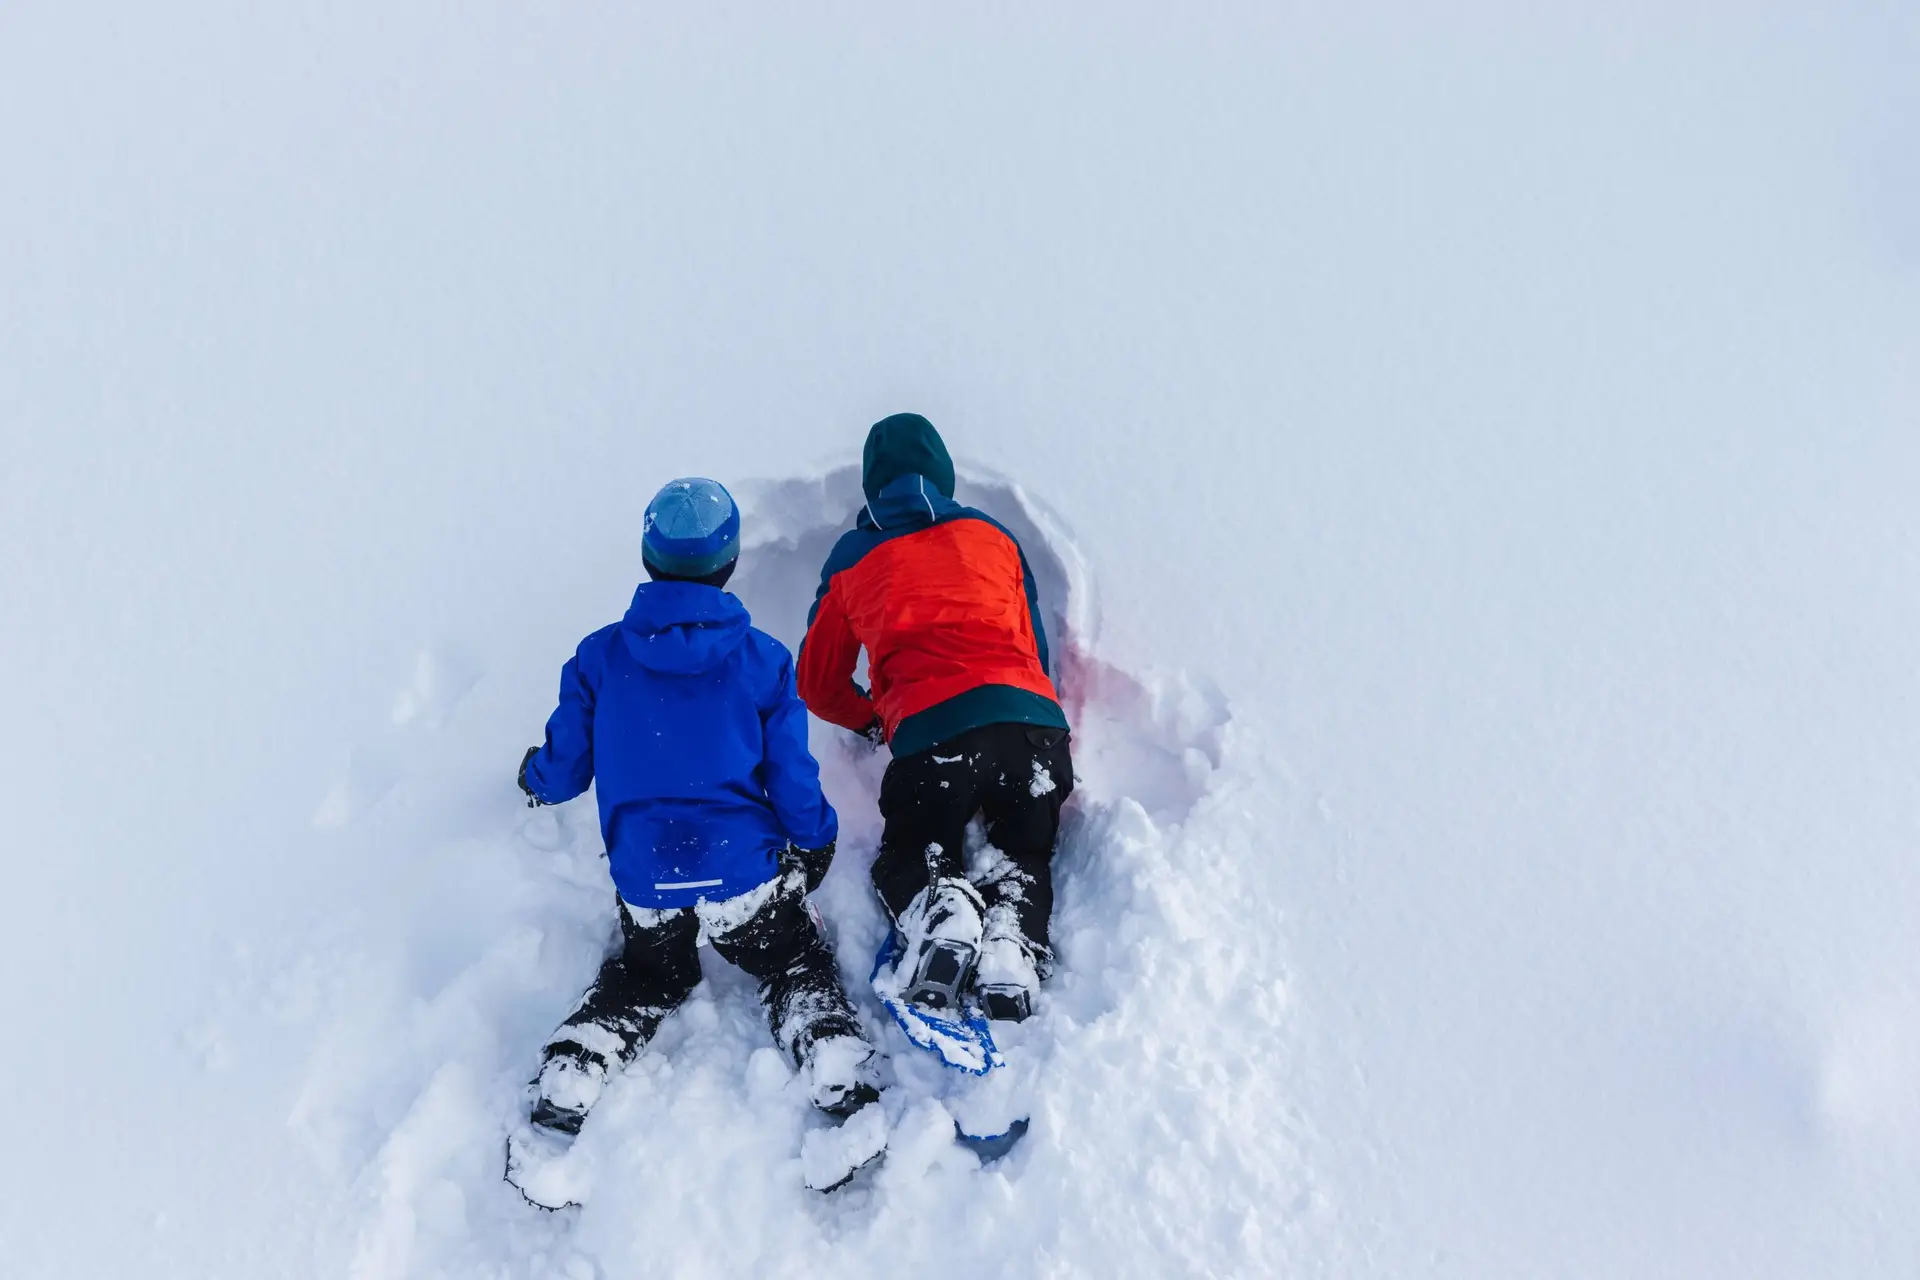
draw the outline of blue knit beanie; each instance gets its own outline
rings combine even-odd
[[[737,506],[725,488],[713,480],[695,477],[672,480],[660,490],[646,509],[642,559],[652,569],[678,578],[703,578],[715,573],[734,561],[739,553],[740,521]]]

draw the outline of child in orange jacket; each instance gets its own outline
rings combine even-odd
[[[798,691],[814,715],[891,744],[892,754],[879,797],[885,828],[871,879],[901,938],[902,991],[932,1010],[951,1009],[971,990],[992,1019],[1024,1020],[1050,960],[1051,865],[1062,803],[1073,787],[1068,724],[1050,677],[1047,644],[1031,569],[1014,535],[990,517],[954,502],[954,467],[940,435],[923,416],[900,413],[872,426],[862,458],[866,506],[827,560],[799,660]],[[963,845],[967,823],[984,811],[989,841],[1001,854],[974,885],[965,875]],[[853,681],[858,653],[868,653],[870,690]]]

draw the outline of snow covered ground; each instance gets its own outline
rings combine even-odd
[[[0,774],[8,881],[0,923],[0,1275],[27,1276],[1133,1275],[1911,1277],[1920,1261],[1920,314],[1920,23],[1906,6],[1513,6],[1057,10],[757,6],[252,10],[203,0],[146,12],[80,4],[0,12]],[[802,1114],[741,977],[721,966],[609,1096],[582,1143],[595,1195],[573,1218],[539,1215],[497,1180],[503,1124],[542,1039],[590,975],[614,927],[590,808],[521,809],[510,771],[547,714],[560,661],[628,599],[644,497],[672,474],[716,474],[747,499],[749,550],[737,588],[764,627],[795,640],[826,548],[849,517],[864,425],[904,408],[929,414],[965,461],[964,492],[1020,529],[1053,610],[1081,778],[1061,856],[1061,974],[1011,1051],[1036,1102],[1034,1132],[1007,1162],[981,1170],[919,1095],[882,1170],[830,1200],[799,1190]],[[879,760],[818,725],[814,740],[849,835],[821,898],[851,977],[863,978],[879,925],[861,882]]]
[[[414,742],[376,796],[347,777],[323,805],[325,859],[366,869],[408,862],[419,868],[388,888],[389,908],[292,944],[303,965],[240,993],[216,1019],[243,1028],[292,1006],[306,1066],[291,1122],[322,1162],[349,1174],[366,1200],[350,1263],[353,1274],[815,1274],[915,1270],[931,1249],[953,1273],[974,1273],[1021,1257],[1036,1265],[1151,1271],[1172,1257],[1197,1270],[1250,1275],[1284,1268],[1320,1223],[1319,1200],[1290,1091],[1289,983],[1277,930],[1247,936],[1245,920],[1280,917],[1246,800],[1256,790],[1264,813],[1286,792],[1247,780],[1219,697],[1170,679],[1144,685],[1090,655],[1094,587],[1052,518],[1003,483],[966,482],[966,492],[1021,532],[1055,603],[1064,681],[1080,727],[1082,792],[1061,852],[1060,972],[1035,1023],[1002,1036],[1012,1065],[989,1083],[1030,1094],[1036,1128],[1014,1155],[987,1171],[951,1138],[965,1104],[939,1101],[958,1078],[895,1040],[903,1106],[891,1155],[875,1177],[826,1201],[802,1188],[798,1154],[809,1111],[769,1038],[750,980],[708,957],[708,982],[603,1103],[573,1156],[591,1193],[585,1211],[550,1218],[528,1210],[500,1179],[502,1133],[544,1038],[588,982],[613,928],[610,889],[591,803],[529,813],[498,792],[466,832],[415,819],[449,790],[438,765],[497,715],[503,681],[422,679],[398,697],[394,735]],[[763,626],[794,642],[804,628],[809,572],[861,503],[856,469],[842,468],[823,481],[768,486],[746,499],[749,534],[739,591]],[[845,816],[844,853],[820,896],[852,987],[861,991],[883,928],[862,875],[879,835],[873,800],[883,759],[816,725],[831,795]],[[1205,1205],[1184,1189],[1213,1186]]]

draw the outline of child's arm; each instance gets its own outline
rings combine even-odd
[[[557,804],[583,794],[593,779],[593,743],[594,691],[581,672],[579,652],[563,666],[558,705],[546,724],[546,741],[524,765],[524,779],[527,790],[542,803]]]
[[[800,849],[819,849],[837,839],[837,816],[821,790],[818,766],[807,744],[807,709],[798,697],[792,661],[778,643],[779,661],[769,701],[763,705],[764,783],[771,805],[793,844]]]
[[[863,733],[876,719],[876,711],[869,695],[853,681],[860,647],[839,593],[833,590],[831,576],[823,580],[800,651],[799,675],[806,707],[821,719]]]

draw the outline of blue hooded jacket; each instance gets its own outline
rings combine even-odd
[[[546,742],[528,763],[525,782],[537,798],[553,804],[577,797],[593,782],[614,882],[624,900],[637,907],[670,908],[729,898],[753,890],[779,873],[779,855],[790,841],[800,848],[820,848],[837,837],[837,817],[821,791],[818,767],[807,746],[807,712],[797,696],[792,658],[782,643],[752,627],[744,605],[718,588],[682,580],[641,583],[623,621],[590,634],[562,669],[559,705],[548,722]]]

